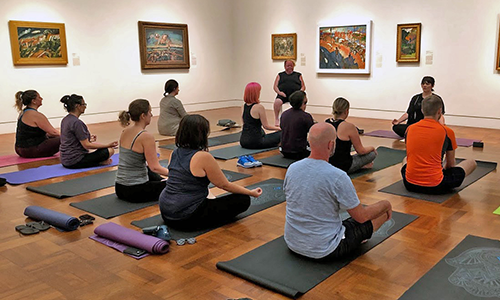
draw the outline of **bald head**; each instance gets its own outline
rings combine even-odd
[[[315,124],[310,128],[308,136],[308,140],[311,148],[311,156],[322,157],[326,157],[326,160],[331,155],[333,150],[335,146],[336,133],[335,128],[331,125],[325,122]]]

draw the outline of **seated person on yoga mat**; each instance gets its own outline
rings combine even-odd
[[[64,107],[69,114],[63,118],[61,122],[61,133],[60,156],[61,162],[64,167],[74,169],[81,168],[85,168],[108,164],[112,163],[110,158],[114,153],[113,149],[119,144],[115,141],[108,144],[101,144],[96,142],[97,137],[90,134],[86,125],[83,121],[78,118],[85,112],[87,105],[82,96],[74,94],[63,96],[60,101],[64,103]],[[94,152],[88,152],[92,149],[96,149]]]
[[[150,133],[146,131],[146,127],[150,124],[152,116],[152,112],[150,104],[148,100],[138,99],[131,102],[127,111],[122,111],[119,115],[120,124],[125,127],[129,125],[131,119],[134,126],[130,126],[123,130],[119,142],[120,146],[119,148],[120,154],[118,168],[115,185],[115,192],[119,199],[131,202],[142,202],[157,201],[166,184],[161,175],[168,176],[168,169],[160,165],[157,152],[154,136]]]
[[[21,91],[17,92],[15,96],[16,101],[15,106],[20,113],[17,123],[15,149],[16,153],[21,157],[28,158],[47,157],[52,156],[59,151],[60,139],[60,134],[58,130],[53,127],[45,115],[39,112],[38,109],[42,104],[42,98],[36,90],[28,90],[23,92]]]
[[[465,177],[473,172],[476,167],[475,161],[471,159],[464,160],[456,166],[455,153],[457,146],[454,131],[439,122],[442,115],[442,110],[443,106],[442,99],[436,95],[431,95],[423,100],[422,104],[422,108],[424,119],[415,124],[409,126],[406,135],[406,146],[407,156],[403,162],[403,166],[401,170],[404,184],[407,190],[413,192],[431,194],[440,194],[448,192],[452,189],[461,185]],[[443,155],[445,159],[443,167]]]
[[[160,209],[163,220],[170,226],[185,229],[199,229],[208,227],[214,224],[226,221],[247,210],[250,204],[250,196],[259,197],[262,192],[261,188],[250,190],[228,181],[214,158],[208,151],[208,137],[210,130],[209,121],[202,116],[196,114],[185,116],[180,123],[179,129],[176,135],[175,143],[178,148],[173,151],[168,169],[169,173],[165,188],[161,193],[159,201]],[[210,183],[232,194],[216,198],[210,197],[208,187]]]
[[[296,91],[289,96],[291,107],[293,108],[287,110],[281,115],[280,122],[280,126],[282,130],[282,140],[280,150],[284,157],[292,159],[299,160],[309,156],[310,152],[308,149],[307,140],[307,134],[310,128],[314,123],[313,117],[309,113],[305,112],[306,106],[308,100],[304,91]]]
[[[165,83],[164,94],[164,98],[161,99],[160,104],[160,110],[158,122],[158,130],[161,135],[174,136],[178,129],[180,120],[187,114],[180,100],[175,97],[179,94],[179,85],[176,80],[170,79]]]
[[[278,146],[281,139],[280,127],[269,125],[264,107],[259,100],[261,88],[260,83],[252,82],[246,86],[244,94],[244,101],[242,118],[243,120],[243,126],[240,141],[241,147],[249,149],[264,149]],[[275,130],[277,131],[266,135],[262,127],[268,130]]]
[[[364,147],[362,143],[356,126],[349,122],[345,121],[349,114],[350,103],[345,99],[340,97],[333,102],[332,111],[334,117],[326,120],[326,122],[331,124],[335,127],[337,135],[335,152],[329,161],[332,165],[350,174],[355,172],[363,168],[370,168],[373,166],[373,162],[377,155],[376,149],[372,146]],[[351,146],[354,146],[356,153],[355,155],[351,156]]]
[[[286,219],[284,233],[284,238],[290,250],[304,256],[317,259],[324,258],[331,258],[335,259],[350,253],[371,237],[373,232],[393,216],[391,205],[388,201],[383,200],[370,205],[363,206],[359,200],[351,180],[346,173],[328,163],[329,158],[335,150],[336,133],[334,127],[324,122],[314,125],[310,128],[308,139],[311,149],[311,153],[309,157],[291,164],[286,173],[284,184],[284,189],[286,200]],[[343,221],[340,216],[340,209],[346,210],[351,217]]]
[[[422,113],[422,100],[430,95],[434,95],[439,96],[433,93],[433,88],[435,84],[435,79],[430,76],[424,76],[421,82],[422,93],[413,96],[409,104],[407,111],[398,119],[394,119],[392,122],[394,132],[403,138],[405,137],[405,133],[409,125],[416,123],[424,118],[424,116]],[[444,125],[444,116],[440,121]],[[407,124],[400,124],[406,120],[407,120]],[[443,104],[443,116],[444,114],[444,102]]]
[[[289,96],[294,92],[300,90],[305,91],[306,87],[301,73],[294,71],[295,63],[293,60],[285,60],[284,65],[285,71],[278,73],[275,80],[273,88],[277,95],[273,106],[275,119],[275,125],[278,126],[279,122],[279,115],[281,111],[283,103],[289,102]]]

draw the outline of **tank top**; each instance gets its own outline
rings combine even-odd
[[[134,144],[136,140],[145,130],[142,130],[135,136],[131,144],[130,149],[124,148],[120,144],[120,151],[118,169],[116,177],[116,183],[127,186],[139,185],[145,183],[149,180],[147,167],[146,166],[146,161],[144,153],[139,153],[132,150]]]
[[[256,119],[252,117],[250,113],[252,108],[257,103],[254,103],[250,105],[245,104],[244,107],[242,118],[244,123],[243,125],[242,132],[242,139],[249,139],[254,138],[259,139],[265,134],[262,128],[262,123],[260,119]]]
[[[284,71],[279,73],[278,89],[286,94],[288,99],[289,96],[294,92],[301,89],[302,85],[302,83],[300,80],[301,73],[293,71],[291,74],[288,74]]]
[[[27,148],[36,146],[44,142],[47,138],[46,132],[40,128],[36,127],[30,126],[21,121],[24,114],[27,110],[37,110],[32,108],[25,108],[22,112],[18,119],[17,123],[16,136],[16,141],[15,146],[19,148]]]
[[[184,148],[178,148],[173,151],[168,169],[169,173],[165,188],[162,192],[159,199],[160,203],[160,209],[163,216],[171,220],[181,220],[189,217],[206,198],[208,195],[208,186],[210,182],[207,176],[201,177],[197,177],[192,174],[190,170],[190,165],[192,158],[199,150]]]
[[[329,162],[334,166],[346,172],[348,171],[352,164],[352,157],[350,153],[351,151],[352,143],[349,139],[348,141],[340,140],[337,135],[334,156],[330,157]],[[337,120],[330,119],[324,121],[331,124],[338,130],[338,126],[345,121],[341,119]]]

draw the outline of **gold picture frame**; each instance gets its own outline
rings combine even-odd
[[[397,51],[396,62],[413,62],[418,63],[420,60],[420,54],[421,32],[421,23],[413,23],[409,24],[397,24]]]
[[[291,33],[287,34],[272,34],[272,60],[285,60],[289,59],[296,60],[297,58],[297,33]]]
[[[66,65],[68,60],[65,31],[65,23],[30,22],[32,21],[17,21],[11,20],[9,23],[9,29],[11,44],[13,61],[14,65]]]
[[[178,24],[147,22],[138,21],[139,33],[139,38],[141,65],[141,69],[190,69],[188,34],[188,24]]]

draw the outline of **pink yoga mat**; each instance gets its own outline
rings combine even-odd
[[[12,155],[0,156],[0,167],[4,167],[14,165],[21,164],[38,161],[56,158],[60,157],[58,152],[56,155],[48,157],[34,158],[23,158],[17,155],[18,154]]]
[[[376,130],[363,134],[366,136],[381,137],[385,138],[398,139],[404,139],[392,131],[382,130]],[[457,145],[460,146],[465,147],[469,147],[473,145],[473,142],[479,142],[480,140],[461,138],[456,138]]]

